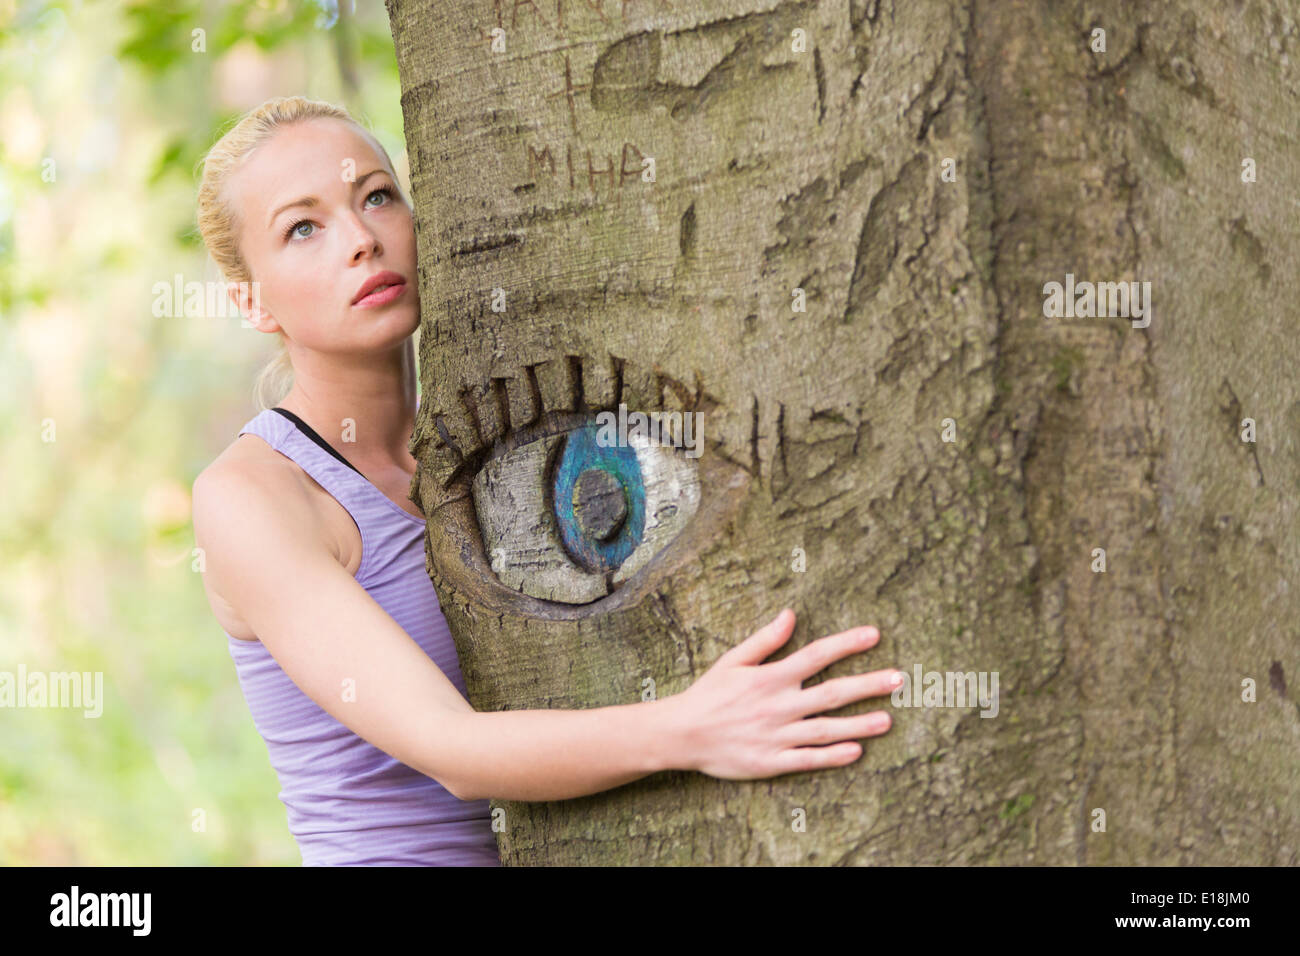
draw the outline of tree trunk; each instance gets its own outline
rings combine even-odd
[[[850,767],[744,783],[673,771],[582,800],[506,804],[499,845],[508,864],[656,863],[1031,864],[1295,864],[1300,857],[1297,674],[1300,442],[1300,343],[1295,331],[1300,63],[1293,3],[1212,4],[871,2],[388,0],[400,71],[420,249],[423,396],[412,447],[422,466],[412,491],[429,517],[429,564],[477,709],[589,708],[678,693],[784,605],[800,615],[789,649],[861,623],[881,628],[880,648],[829,669],[828,677],[884,667],[998,677],[996,706],[893,706],[894,727]],[[574,428],[622,402],[630,409],[700,411],[704,454],[673,459],[679,480],[645,470],[645,529],[661,532],[630,574],[553,544]],[[1150,283],[1145,315],[1109,290],[1108,315],[1052,314],[1050,283]],[[879,709],[878,699],[836,713]]]

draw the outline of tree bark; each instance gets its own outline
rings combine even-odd
[[[1300,857],[1299,626],[1300,339],[1295,335],[1300,73],[1294,3],[1167,4],[849,0],[845,2],[388,0],[401,77],[420,255],[422,401],[411,448],[422,465],[411,492],[429,517],[428,562],[477,709],[589,708],[678,693],[784,605],[800,615],[790,648],[868,622],[883,632],[879,649],[829,669],[827,678],[877,668],[999,675],[997,716],[973,706],[894,707],[894,727],[850,767],[741,783],[674,771],[584,799],[504,806],[500,847],[508,864],[1296,864]],[[701,411],[705,451],[693,464],[699,502],[673,538],[618,586],[554,584],[500,537],[513,519],[540,540],[553,530],[546,472],[473,486],[488,465],[622,403],[631,409]],[[1045,283],[1150,282],[1148,324],[1131,317],[1045,317]]]

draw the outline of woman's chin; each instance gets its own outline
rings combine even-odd
[[[373,334],[366,337],[371,348],[380,351],[385,351],[406,341],[419,329],[420,321],[418,310],[404,310],[395,310],[387,315],[376,315],[370,319]]]

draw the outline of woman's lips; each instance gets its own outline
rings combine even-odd
[[[382,286],[357,301],[354,307],[361,308],[367,308],[381,306],[392,302],[404,293],[406,289],[406,282],[399,282],[392,285]]]

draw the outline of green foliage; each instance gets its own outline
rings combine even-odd
[[[130,37],[117,50],[119,58],[132,60],[143,69],[157,73],[168,70],[189,54],[191,45],[190,31],[202,22],[198,2],[161,4],[147,1],[129,4],[122,13],[130,31]]]
[[[122,14],[130,35],[118,48],[119,57],[133,61],[143,70],[157,74],[167,72],[193,53],[195,30],[202,30],[206,52],[216,56],[244,42],[251,42],[264,53],[299,46],[303,39],[322,24],[321,8],[311,3],[281,3],[272,8],[253,0],[226,4],[212,17],[212,6],[197,2],[159,3],[153,0],[129,4]],[[390,42],[387,49],[372,47],[374,59],[380,60],[393,54]]]
[[[402,168],[400,90],[384,6],[357,4],[357,13],[335,17],[317,3],[181,2],[17,6],[6,24],[0,61],[0,341],[0,418],[6,521],[0,524],[0,670],[103,672],[103,711],[96,719],[65,708],[0,709],[0,865],[298,865],[266,747],[253,725],[223,636],[193,566],[190,484],[252,414],[250,384],[273,343],[234,320],[153,316],[154,284],[216,278],[195,231],[196,165],[218,134],[262,98],[297,93],[337,102],[370,119]],[[341,77],[337,57],[347,41],[355,89]],[[191,50],[195,28],[205,29],[206,53]],[[194,829],[195,811],[202,811],[205,829]]]

